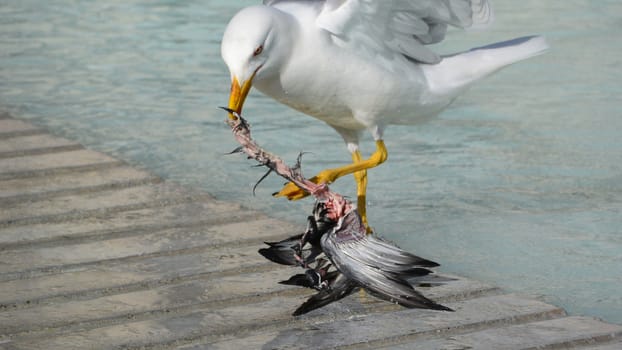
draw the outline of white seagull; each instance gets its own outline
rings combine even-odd
[[[384,129],[391,124],[414,124],[434,117],[473,83],[508,65],[544,52],[548,47],[544,38],[537,36],[525,37],[476,48],[452,55],[440,56],[427,46],[443,40],[449,26],[464,28],[485,27],[493,21],[493,12],[488,0],[265,0],[263,4],[242,9],[230,21],[222,38],[221,54],[230,71],[232,81],[229,108],[241,114],[243,104],[252,86],[283,104],[321,120],[331,126],[344,138],[354,163],[342,167],[324,170],[312,179],[316,183],[330,183],[347,174],[354,174],[357,184],[358,208],[366,226],[365,199],[367,180],[366,170],[384,162],[388,156],[383,140]],[[363,159],[359,151],[359,138],[366,129],[376,141],[376,151],[367,159]],[[277,194],[292,199],[302,198],[307,194],[290,182]]]

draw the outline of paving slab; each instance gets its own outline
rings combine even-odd
[[[0,277],[7,274],[22,271],[51,269],[56,266],[67,265],[93,265],[100,261],[118,259],[124,259],[137,256],[145,257],[151,255],[172,254],[183,251],[204,249],[208,251],[210,247],[222,247],[224,243],[231,242],[252,241],[259,245],[263,240],[273,240],[284,236],[297,234],[301,229],[292,225],[283,226],[275,219],[267,218],[259,220],[192,228],[175,228],[152,232],[146,232],[140,235],[99,240],[74,244],[68,243],[60,246],[12,249],[0,255]],[[257,255],[256,245],[243,254],[252,255]]]
[[[0,138],[0,158],[12,157],[42,153],[48,153],[81,149],[84,147],[76,142],[62,138],[57,137],[47,134],[38,134],[8,138]]]
[[[118,160],[93,150],[80,149],[76,150],[57,153],[42,154],[20,157],[4,158],[0,159],[0,180],[38,176],[44,176],[49,174],[87,169],[98,169],[123,164]]]
[[[589,345],[584,347],[580,347],[580,349],[587,350],[618,350],[622,349],[622,341],[620,340],[615,340],[615,338],[612,342],[594,345]]]
[[[161,205],[154,205],[143,208],[101,212],[91,211],[89,216],[83,213],[78,219],[62,221],[47,221],[39,223],[8,226],[3,228],[0,237],[0,250],[25,246],[56,245],[92,239],[99,240],[109,237],[139,235],[145,232],[151,232],[161,229],[187,227],[194,227],[231,222],[252,221],[267,216],[242,208],[239,204],[213,200],[201,200]]]
[[[215,248],[202,246],[182,251],[163,251],[156,254],[144,254],[138,253],[123,259],[100,260],[92,263],[62,264],[36,269],[7,272],[0,274],[0,281],[20,280],[45,275],[57,275],[72,271],[88,273],[92,271],[97,271],[101,274],[108,274],[108,277],[100,282],[101,288],[113,287],[119,284],[117,276],[131,277],[135,282],[145,282],[155,278],[168,279],[200,273],[211,272],[264,265],[267,261],[256,252],[264,244],[258,244],[253,246],[235,247],[227,246]],[[122,247],[108,246],[104,249],[122,249]]]
[[[89,191],[95,191],[110,188],[127,187],[138,184],[143,184],[159,182],[161,179],[146,172],[124,165],[95,170],[89,170],[81,172],[58,174],[42,177],[18,178],[2,181],[0,181],[0,205],[9,205],[21,201],[32,201],[44,196],[68,194]]]
[[[387,347],[383,349],[405,350],[417,348],[428,349],[476,349],[489,350],[506,349],[510,350],[533,349],[546,349],[570,347],[608,341],[618,338],[622,333],[622,326],[618,325],[608,324],[594,318],[575,316],[496,328],[471,333],[456,335],[439,339],[425,340]]]
[[[27,135],[37,134],[46,132],[38,127],[28,122],[12,118],[0,118],[0,138],[5,139]]]
[[[0,226],[20,225],[25,224],[74,218],[99,212],[116,211],[176,203],[191,200],[196,196],[192,193],[175,185],[167,184],[157,184],[153,185],[145,185],[123,188],[115,188],[101,191],[50,197],[37,200],[14,203],[3,207],[0,213]]]

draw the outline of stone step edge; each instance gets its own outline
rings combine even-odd
[[[159,184],[165,182],[162,178],[155,176],[148,175],[144,177],[136,179],[116,181],[114,180],[100,185],[61,189],[37,193],[16,195],[8,196],[0,198],[0,207],[9,206],[25,202],[32,202],[51,199],[51,198],[68,195],[74,195],[87,194],[125,188],[135,187],[152,184]]]
[[[34,148],[23,150],[10,151],[4,152],[0,152],[0,159],[13,158],[29,156],[37,155],[41,155],[55,153],[59,153],[84,149],[84,146],[77,144],[72,145],[54,146],[46,147]]]
[[[49,168],[37,170],[30,170],[10,172],[0,173],[0,181],[6,180],[30,178],[39,177],[60,175],[75,172],[82,172],[108,169],[114,167],[127,165],[123,161],[117,160],[113,160],[109,161],[104,161],[93,164]]]
[[[230,298],[222,298],[172,307],[165,307],[132,313],[128,313],[102,318],[97,318],[85,321],[72,322],[56,325],[52,324],[40,327],[15,331],[0,335],[14,339],[26,336],[29,338],[48,337],[52,331],[55,336],[60,336],[80,330],[89,330],[104,327],[125,324],[129,318],[132,322],[145,321],[158,318],[182,316],[194,313],[200,310],[215,310],[240,305],[259,303],[277,297],[294,297],[308,295],[308,290],[300,287],[292,287],[286,289],[261,293],[251,293],[247,295]],[[343,316],[331,314],[332,315],[318,314],[299,319],[293,319],[298,323],[303,324],[323,322],[328,318],[332,321],[337,320],[344,320],[352,316],[385,313],[399,310],[403,307],[377,299],[372,302],[362,309]],[[502,294],[498,287],[489,286],[484,288],[465,293],[458,292],[435,298],[438,302],[457,302]],[[275,321],[266,326],[272,329],[283,327],[290,323],[291,319]],[[233,329],[224,328],[212,336],[217,337],[226,336],[233,333]],[[255,329],[261,329],[267,325],[259,322],[249,327]],[[274,268],[274,264],[270,264],[265,270],[270,270]],[[214,273],[205,279],[214,278]],[[259,272],[258,268],[252,272]]]

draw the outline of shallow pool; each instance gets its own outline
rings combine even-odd
[[[376,231],[412,251],[443,264],[442,270],[484,280],[517,292],[537,296],[567,309],[570,313],[591,315],[622,324],[622,38],[622,3],[618,0],[568,0],[530,1],[493,0],[498,18],[493,28],[482,32],[454,32],[437,50],[448,53],[537,32],[546,35],[552,47],[546,55],[512,66],[474,87],[440,117],[422,126],[388,128],[386,135],[390,157],[386,164],[370,172],[369,217]],[[226,104],[229,85],[228,71],[220,59],[219,44],[225,24],[237,9],[260,1],[130,0],[89,1],[69,0],[5,0],[0,8],[0,109],[47,127],[60,134],[142,166],[173,181],[200,187],[221,198],[233,200],[303,224],[312,200],[290,202],[270,197],[283,181],[273,176],[262,184],[254,197],[251,189],[263,172],[241,157],[223,155],[236,146],[217,106]],[[245,115],[251,121],[256,138],[267,148],[293,162],[299,151],[311,152],[304,157],[304,172],[310,175],[323,168],[342,164],[350,160],[337,133],[322,123],[285,108],[254,92],[246,103]],[[338,191],[354,195],[354,183],[344,178],[334,186]],[[373,151],[373,143],[367,138],[362,151]]]

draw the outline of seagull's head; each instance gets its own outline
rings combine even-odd
[[[269,79],[278,75],[280,68],[291,50],[291,41],[287,32],[288,19],[284,13],[272,7],[259,5],[245,8],[236,14],[229,23],[223,36],[221,47],[221,55],[229,69],[231,77],[231,87],[230,98],[228,107],[240,115],[245,100],[255,80]],[[236,119],[231,113],[229,118]]]

